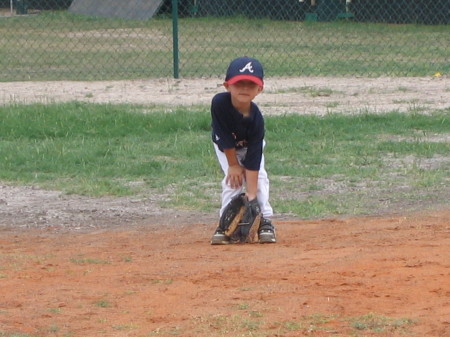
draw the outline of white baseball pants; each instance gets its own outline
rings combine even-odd
[[[273,210],[269,202],[269,181],[265,166],[264,153],[262,156],[260,168],[258,175],[258,182],[257,199],[262,213],[265,218],[270,218],[273,214]],[[245,186],[235,189],[231,188],[226,182],[229,165],[225,153],[219,150],[217,144],[213,143],[218,160],[225,176],[221,183],[222,187],[222,203],[219,216],[221,216],[225,208],[233,197],[243,192]],[[236,150],[239,163],[241,163],[245,157],[247,150],[244,148]],[[265,145],[265,141],[263,145]]]

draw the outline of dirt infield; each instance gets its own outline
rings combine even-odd
[[[144,223],[126,229],[55,232],[51,228],[22,231],[5,228],[0,231],[0,326],[1,336],[59,336],[347,336],[450,336],[450,209],[435,212],[387,217],[328,219],[313,221],[286,221],[278,223],[278,243],[271,245],[243,245],[211,246],[208,242],[215,223],[173,226],[160,226]]]
[[[415,77],[343,78],[326,77],[266,78],[264,92],[255,99],[265,115],[272,115],[290,113],[323,115],[329,113],[359,113],[363,112],[378,113],[389,111],[405,112],[410,111],[420,112],[450,107],[450,76]],[[217,78],[213,79],[154,79],[129,81],[73,82],[56,81],[52,82],[0,82],[0,104],[23,103],[45,103],[75,101],[95,103],[105,103],[159,104],[173,106],[194,106],[198,104],[209,104],[214,94],[223,90],[222,83],[224,79]]]

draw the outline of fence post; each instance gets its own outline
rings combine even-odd
[[[172,12],[173,34],[173,74],[174,78],[178,79],[179,77],[179,58],[178,37],[178,0],[172,0]]]

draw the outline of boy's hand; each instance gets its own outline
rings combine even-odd
[[[242,166],[238,165],[233,165],[228,167],[228,174],[226,179],[226,183],[233,189],[240,188],[243,184],[245,174],[245,170]]]

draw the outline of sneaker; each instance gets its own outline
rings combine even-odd
[[[275,229],[273,225],[269,219],[267,219],[263,218],[259,228],[259,242],[262,243],[276,243],[276,238]]]
[[[224,234],[224,232],[218,228],[213,235],[211,239],[211,245],[222,245],[229,244],[230,242],[230,238]]]

